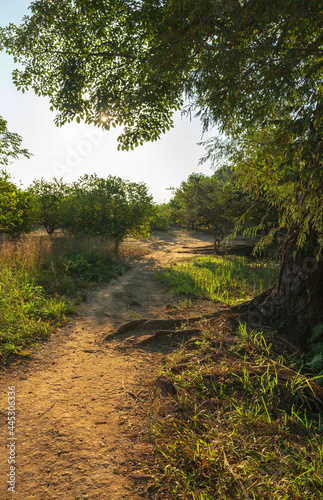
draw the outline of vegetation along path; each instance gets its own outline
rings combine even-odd
[[[129,499],[150,498],[147,489],[151,478],[140,473],[140,463],[148,449],[145,440],[145,410],[156,371],[164,350],[162,344],[152,345],[147,349],[135,347],[129,338],[117,337],[110,342],[104,341],[107,334],[125,322],[141,318],[158,318],[185,317],[185,307],[168,305],[172,300],[168,294],[163,292],[153,276],[160,267],[190,256],[200,247],[211,242],[211,236],[195,233],[175,232],[153,237],[146,243],[133,242],[147,248],[147,253],[135,260],[130,271],[123,276],[88,294],[87,300],[81,305],[77,316],[40,348],[31,361],[13,365],[1,375],[1,468],[0,499],[8,500],[14,497],[19,500],[90,499]],[[8,443],[7,412],[8,400],[7,389],[15,386],[17,420],[15,448],[16,476],[15,494],[7,490],[8,457],[11,449],[2,443]],[[211,306],[210,301],[196,301],[194,314],[199,314]]]

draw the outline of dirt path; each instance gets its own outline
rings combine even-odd
[[[140,458],[146,449],[142,405],[149,392],[149,385],[152,381],[162,355],[162,349],[135,349],[118,339],[112,342],[103,341],[106,334],[124,322],[139,318],[165,318],[171,314],[165,306],[174,300],[170,295],[163,293],[153,277],[158,267],[193,255],[190,251],[212,242],[210,236],[197,233],[174,232],[163,236],[154,236],[147,243],[132,242],[148,248],[150,253],[135,261],[131,270],[122,277],[90,293],[79,309],[78,315],[39,349],[32,361],[14,365],[2,374],[0,409],[1,446],[0,451],[0,499],[5,500],[44,500],[109,499],[113,500],[150,498],[146,490],[149,480],[140,473]],[[6,422],[8,416],[8,386],[15,386],[17,428],[11,439]],[[10,453],[15,462],[15,493],[8,491]]]

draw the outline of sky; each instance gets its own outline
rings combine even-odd
[[[118,129],[103,131],[93,126],[83,124],[71,123],[58,128],[54,123],[55,112],[49,111],[49,99],[34,95],[33,91],[24,93],[17,91],[11,80],[11,72],[16,66],[10,56],[0,51],[0,115],[6,120],[9,131],[18,133],[23,139],[23,147],[28,149],[33,155],[30,159],[21,157],[13,162],[7,169],[15,183],[21,182],[26,188],[35,179],[43,179],[63,178],[65,182],[73,182],[83,175],[95,173],[102,178],[112,175],[134,182],[145,182],[156,203],[167,202],[171,196],[170,187],[177,187],[193,172],[201,172],[209,176],[213,173],[209,164],[197,165],[204,152],[204,147],[197,144],[211,135],[202,136],[202,125],[198,119],[182,118],[180,111],[174,115],[174,128],[162,136],[158,142],[144,144],[132,151],[117,151],[117,143]],[[0,25],[5,26],[10,22],[19,24],[23,16],[27,14],[31,0],[0,0]]]

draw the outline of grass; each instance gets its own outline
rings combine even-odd
[[[283,500],[322,499],[323,483],[323,388],[319,385],[323,377],[312,377],[301,370],[293,358],[289,358],[285,344],[269,332],[251,331],[245,324],[233,322],[229,317],[222,316],[217,319],[201,321],[202,335],[200,339],[188,342],[163,360],[162,375],[172,381],[177,393],[175,397],[164,397],[157,393],[150,410],[151,428],[151,444],[155,458],[146,464],[145,470],[155,478],[151,487],[155,499],[210,500]],[[192,295],[203,297],[233,305],[252,298],[274,284],[277,266],[274,260],[250,260],[245,257],[228,256],[226,257],[201,257],[168,267],[159,273],[160,280],[173,292],[185,294],[187,300]]]
[[[170,398],[156,397],[151,411],[152,429],[151,437],[155,461],[146,466],[147,471],[154,476],[155,484],[150,488],[155,490],[155,499],[211,500],[220,499],[227,500],[250,499],[256,500],[321,499],[323,488],[323,422],[321,418],[323,391],[314,381],[296,371],[282,355],[283,347],[277,344],[274,350],[270,338],[261,332],[250,332],[242,323],[232,335],[232,326],[222,320],[217,324],[207,324],[201,341],[195,342],[194,349],[184,346],[164,360],[163,374],[171,379],[177,390],[177,396]]]
[[[60,234],[50,237],[46,235],[36,233],[24,237],[17,241],[2,241],[0,252],[0,365],[6,364],[16,356],[28,356],[27,347],[33,345],[39,341],[48,338],[56,326],[65,322],[67,315],[75,312],[75,306],[84,296],[85,289],[114,278],[126,271],[126,265],[120,261],[114,261],[112,257],[112,249],[110,244],[93,239],[75,238]]]
[[[255,260],[251,260],[245,257],[234,256],[226,257],[200,257],[178,264],[174,264],[169,267],[162,270],[158,276],[162,283],[174,292],[203,297],[223,302],[229,305],[234,305],[240,302],[250,299],[267,288],[273,285],[276,276],[277,268],[277,264],[275,261]]]

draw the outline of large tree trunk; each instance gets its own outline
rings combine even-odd
[[[275,284],[271,289],[267,290],[248,303],[236,308],[240,312],[248,312],[250,317],[259,324],[271,326],[277,330],[283,336],[303,349],[308,348],[308,340],[316,324],[323,323],[323,257],[318,258],[319,248],[316,235],[312,234],[305,245],[301,250],[297,249],[296,240],[296,230],[291,230],[281,250],[278,275]]]

